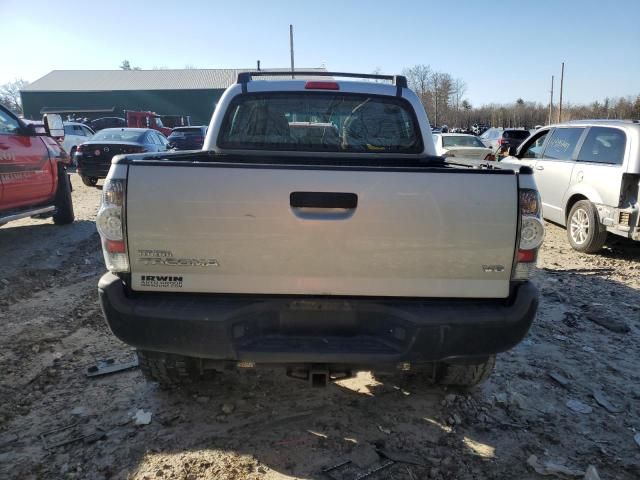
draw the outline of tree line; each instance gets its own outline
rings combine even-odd
[[[495,103],[474,107],[465,96],[467,85],[464,80],[455,78],[451,74],[435,71],[429,65],[419,64],[403,70],[410,88],[417,94],[425,108],[432,124],[436,126],[444,125],[468,129],[475,123],[495,127],[523,127],[529,129],[539,125],[564,121],[592,118],[625,119],[640,119],[640,94],[635,97],[606,98],[602,101],[595,101],[588,105],[564,103],[562,107],[561,118],[559,118],[559,106],[556,102],[551,109],[549,105],[517,98],[513,103],[501,104]]]
[[[555,123],[559,121],[559,110],[557,102],[550,111],[549,105],[517,98],[513,103],[503,104],[493,103],[476,107],[465,97],[467,86],[466,82],[447,73],[435,71],[429,65],[419,64],[403,70],[410,88],[417,94],[424,106],[433,125],[455,127],[468,129],[475,123],[488,126],[532,128],[537,125],[544,125],[550,122]],[[640,94],[635,97],[627,97],[607,98],[587,104],[571,104],[567,102],[563,105],[561,121],[591,118],[630,119],[640,119]],[[0,103],[17,114],[23,114],[19,91],[29,83],[21,78],[0,86]],[[123,70],[139,70],[139,67],[132,66],[128,60],[124,60],[118,67]],[[186,69],[195,67],[187,64]],[[380,73],[378,69],[373,73]]]

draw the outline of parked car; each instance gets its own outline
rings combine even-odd
[[[492,150],[486,147],[476,136],[464,134],[448,134],[444,133],[433,135],[436,150],[436,154],[446,157],[451,157],[474,158],[484,160],[496,160]]]
[[[70,156],[73,159],[77,146],[89,140],[95,133],[91,128],[81,123],[69,122],[64,122],[65,137],[62,145],[65,150]]]
[[[71,194],[71,184],[65,170],[71,160],[59,144],[64,138],[63,118],[55,114],[47,114],[43,119],[42,127],[22,121],[4,107],[0,106],[0,225],[26,217],[36,217],[40,218],[53,217],[53,223],[63,225],[74,221],[74,213]]]
[[[126,119],[119,117],[102,117],[89,121],[89,125],[94,132],[107,128],[111,128],[126,127],[127,125]]]
[[[425,109],[403,76],[376,76],[395,84],[333,80],[338,74],[326,81],[285,80],[252,82],[252,73],[242,73],[220,98],[202,151],[120,156],[111,165],[96,220],[108,272],[98,285],[102,310],[114,335],[137,349],[141,369],[148,379],[166,384],[196,381],[210,369],[283,365],[289,374],[318,386],[361,370],[423,372],[436,383],[472,386],[488,378],[497,354],[516,345],[526,334],[534,318],[538,302],[536,287],[529,282],[544,230],[531,169],[476,168],[445,163],[436,153]],[[318,128],[300,127],[314,133],[299,143],[293,138],[289,120],[322,124]],[[255,74],[275,76],[289,73],[261,71]]]
[[[127,153],[158,152],[168,150],[168,141],[161,133],[151,129],[125,128],[102,129],[88,141],[78,146],[74,157],[77,167],[77,172],[86,186],[96,186],[99,179],[105,178],[109,170],[112,158],[116,155]]]
[[[487,130],[479,137],[485,146],[495,151],[500,147],[517,147],[530,135],[528,130],[515,129],[491,128]]]
[[[176,150],[198,150],[202,148],[208,127],[206,126],[191,126],[187,127],[175,127],[167,139],[169,143],[169,148]]]
[[[640,206],[638,202],[640,185],[640,123],[636,121],[608,120],[584,120],[542,127],[516,151],[512,151],[513,155],[502,162],[519,166],[526,165],[534,168],[536,180],[542,200],[544,218],[566,227],[569,244],[576,250],[588,253],[595,253],[604,245],[608,233],[640,241]]]

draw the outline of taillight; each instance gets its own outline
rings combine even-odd
[[[126,153],[141,153],[146,152],[146,148],[142,146],[133,146],[126,149]]]
[[[330,90],[340,90],[339,84],[337,82],[323,81],[307,81],[304,88],[307,89]]]
[[[125,181],[118,179],[107,179],[104,184],[102,194],[102,202],[96,218],[96,225],[102,241],[103,252],[107,269],[112,272],[129,272],[129,266],[124,235],[123,215],[125,192]]]
[[[502,145],[508,142],[503,138],[500,138],[497,142],[498,145]]]
[[[512,279],[517,280],[527,280],[533,274],[536,263],[538,250],[542,244],[544,239],[544,225],[541,216],[541,203],[539,194],[537,190],[529,189],[519,189],[520,227],[520,235],[517,255],[512,274]]]

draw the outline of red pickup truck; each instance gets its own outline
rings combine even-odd
[[[65,137],[62,120],[59,115],[48,114],[44,118],[45,132],[39,132],[34,125],[29,125],[22,121],[5,108],[0,105],[0,225],[22,218],[31,217],[43,218],[51,216],[55,224],[68,224],[74,221],[74,213],[71,195],[71,184],[65,168],[70,164],[70,159],[58,142]]]

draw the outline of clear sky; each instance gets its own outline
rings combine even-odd
[[[640,0],[503,0],[311,1],[245,0],[241,1],[113,0],[82,2],[42,0],[0,0],[2,51],[1,84],[19,77],[32,81],[55,69],[115,69],[125,59],[144,69],[158,67],[181,68],[188,64],[200,68],[252,68],[260,58],[263,68],[289,66],[289,23],[294,25],[296,66],[316,67],[323,64],[332,71],[372,72],[377,66],[385,73],[399,73],[406,67],[421,63],[464,80],[468,86],[466,97],[476,106],[491,102],[513,102],[516,98],[547,103],[551,74],[559,81],[561,61],[565,62],[565,99],[576,104],[610,97],[640,94]]]

